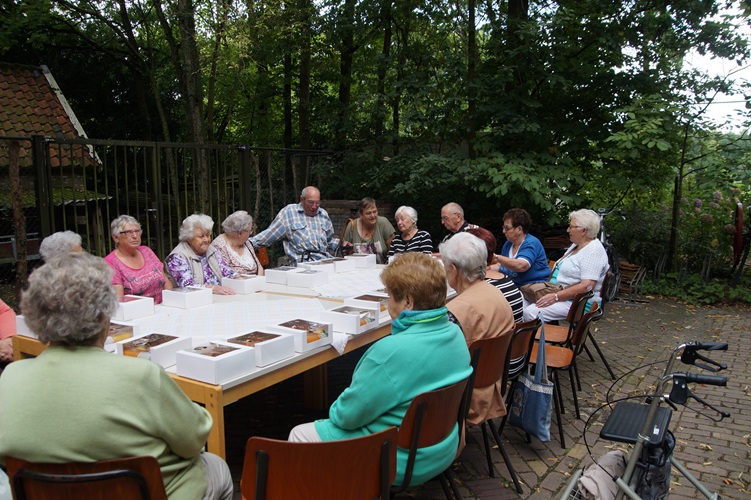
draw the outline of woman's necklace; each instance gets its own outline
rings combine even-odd
[[[360,234],[364,241],[365,240],[371,240],[375,231],[375,226],[374,226],[370,229],[366,229],[366,228],[362,221],[360,221]]]

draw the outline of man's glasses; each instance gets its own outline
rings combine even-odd
[[[571,229],[585,229],[584,227],[576,225],[569,225],[568,228]]]
[[[321,201],[319,200],[309,200],[305,199],[305,203],[309,206],[319,206],[321,205]]]
[[[134,236],[139,236],[143,233],[141,229],[134,229],[132,230],[121,231],[119,234],[122,236],[125,236],[130,237],[136,235]]]

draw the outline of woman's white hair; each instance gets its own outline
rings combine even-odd
[[[486,243],[479,238],[471,234],[465,232],[461,232],[454,235],[447,241],[439,245],[439,251],[444,264],[451,264],[455,266],[460,274],[470,282],[474,282],[485,277],[488,253]]]
[[[183,220],[180,228],[179,237],[179,241],[184,242],[189,240],[195,236],[196,227],[210,232],[213,228],[214,222],[210,216],[203,214],[192,214]]]
[[[245,211],[241,210],[233,213],[226,217],[222,224],[222,229],[224,233],[237,233],[245,229],[252,230],[253,218]]]
[[[111,284],[112,271],[109,265],[101,258],[82,252],[64,254],[52,258],[32,273],[29,278],[29,286],[22,296],[20,308],[30,329],[37,335],[42,343],[57,342],[69,345],[90,344],[106,327],[117,305],[117,295]]]
[[[78,246],[82,246],[82,241],[81,236],[74,232],[68,230],[60,232],[57,232],[43,239],[40,245],[39,252],[43,260],[46,261],[58,255],[70,253]]]
[[[119,236],[121,232],[127,224],[136,225],[141,230],[141,225],[138,220],[133,217],[129,215],[120,215],[112,221],[111,226],[111,235],[114,237]]]
[[[400,213],[403,213],[412,220],[413,224],[417,224],[418,219],[418,215],[416,210],[409,206],[400,206],[395,213],[395,217],[398,217]]]
[[[569,220],[575,219],[578,225],[585,229],[589,238],[597,238],[600,228],[600,219],[598,214],[592,210],[588,209],[580,209],[569,214]]]

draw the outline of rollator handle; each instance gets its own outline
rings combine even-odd
[[[693,365],[708,371],[717,372],[727,368],[726,364],[717,362],[698,353],[697,350],[707,350],[711,351],[718,350],[727,350],[729,344],[720,342],[712,343],[708,343],[692,342],[685,345],[684,349],[680,357],[681,361],[685,364]],[[700,360],[704,363],[697,363],[696,360]]]
[[[686,382],[691,383],[698,383],[707,385],[726,386],[727,381],[727,377],[723,376],[709,375],[702,374],[686,373],[685,378]]]

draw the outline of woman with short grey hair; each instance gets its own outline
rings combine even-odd
[[[128,215],[120,215],[111,222],[111,234],[115,244],[115,249],[105,257],[105,261],[109,264],[113,271],[112,284],[119,298],[125,295],[136,295],[150,297],[158,304],[162,302],[162,289],[172,289],[172,285],[164,272],[162,262],[149,247],[141,245],[142,228],[137,219]]]
[[[58,255],[63,254],[82,251],[82,240],[80,235],[71,231],[67,230],[65,231],[57,232],[43,239],[40,245],[39,250],[42,259],[46,261],[51,258]]]
[[[535,303],[525,306],[524,317],[525,321],[535,319],[540,313],[546,321],[565,320],[572,304],[572,300],[578,293],[592,291],[594,292],[593,298],[586,304],[585,311],[589,311],[592,303],[601,301],[600,291],[609,266],[606,251],[597,237],[600,227],[599,215],[592,210],[582,209],[569,214],[570,222],[567,231],[572,244],[555,264],[549,282],[557,286],[557,291],[543,295]]]
[[[416,210],[409,206],[400,206],[395,213],[395,218],[398,230],[395,234],[390,246],[388,254],[389,259],[396,255],[407,252],[416,252],[432,254],[433,250],[433,244],[430,234],[426,231],[418,229],[417,225],[418,215]]]
[[[29,327],[48,347],[38,357],[10,363],[0,379],[0,456],[10,455],[33,462],[78,462],[85,455],[85,461],[98,461],[128,456],[154,456],[160,465],[165,491],[170,498],[206,498],[230,500],[233,493],[232,478],[226,463],[218,456],[201,452],[212,426],[212,419],[207,410],[189,400],[162,367],[148,360],[110,354],[103,349],[108,332],[110,318],[117,305],[116,293],[110,285],[112,271],[103,259],[84,253],[70,253],[53,258],[30,274],[29,286],[21,301],[21,310]]]
[[[264,276],[264,270],[249,239],[253,226],[253,219],[247,212],[241,210],[230,214],[222,223],[223,234],[216,237],[210,247],[219,254],[226,265],[236,272],[242,274]]]
[[[220,285],[223,277],[233,278],[238,274],[226,265],[222,258],[214,249],[210,248],[211,234],[214,222],[207,214],[192,214],[183,220],[179,233],[180,242],[172,251],[167,258],[165,264],[168,277],[175,287],[200,286],[212,289],[213,293],[221,295],[233,295],[235,291]]]
[[[445,269],[449,285],[458,295],[447,304],[450,320],[459,325],[462,330],[468,346],[478,339],[512,335],[515,325],[513,311],[502,291],[484,280],[489,252],[486,243],[476,236],[467,232],[459,232],[438,246]],[[467,421],[470,425],[476,425],[491,418],[503,417],[507,412],[501,396],[499,380],[496,384],[473,390]]]

